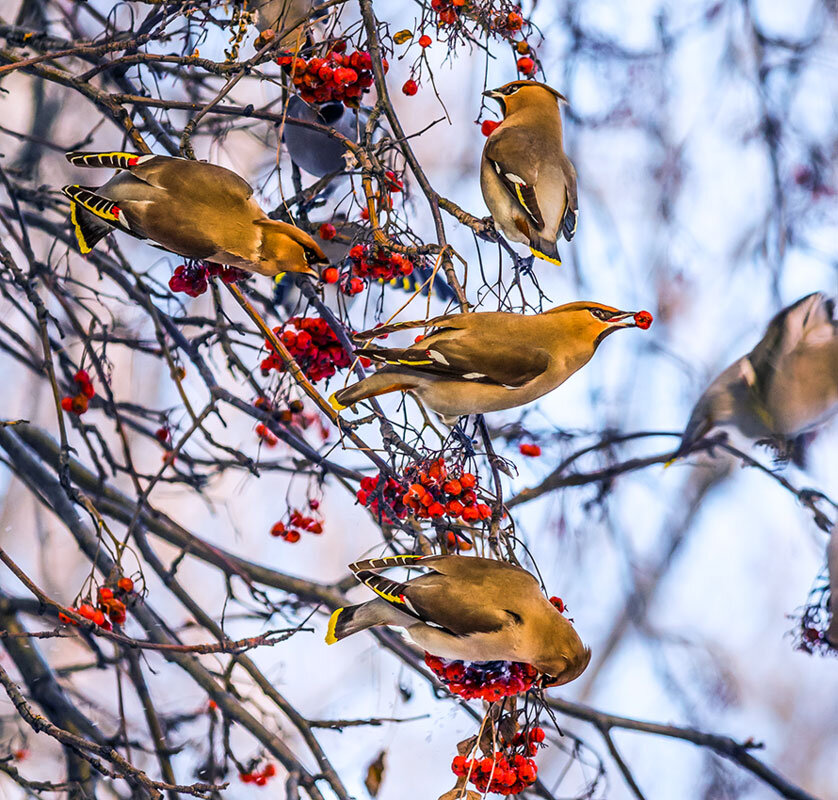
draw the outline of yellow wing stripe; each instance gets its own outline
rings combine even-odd
[[[430,365],[434,363],[433,360],[412,360],[408,359],[388,360],[385,359],[385,363],[393,365],[405,365],[409,366]]]
[[[518,183],[514,183],[516,195],[520,203],[527,212],[529,214],[533,217],[536,217],[531,210],[530,210],[525,201],[519,185]]]
[[[406,603],[401,595],[396,595],[390,594],[371,585],[368,582],[366,585],[374,592],[381,597],[386,600],[390,602],[402,604]]]
[[[336,643],[338,640],[335,635],[336,626],[338,618],[345,608],[337,608],[332,614],[329,621],[325,638],[325,642],[329,645]]]
[[[119,151],[114,152],[78,154],[68,156],[69,162],[77,166],[96,167],[111,167],[115,168],[126,169],[133,165],[132,161],[136,162],[139,158],[137,154],[130,153]]]
[[[77,218],[77,204],[75,201],[71,201],[70,208],[70,214],[77,242],[81,253],[86,255],[92,251],[92,249],[85,240],[83,232]]]

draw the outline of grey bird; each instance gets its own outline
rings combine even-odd
[[[769,439],[786,449],[793,439],[820,426],[838,410],[838,321],[834,318],[835,301],[822,293],[814,293],[804,297],[781,311],[771,320],[763,337],[753,350],[725,369],[707,388],[696,403],[684,432],[678,454],[682,455],[716,426],[731,425],[751,439]]]
[[[442,658],[469,661],[515,661],[531,664],[551,679],[550,685],[564,684],[578,677],[588,665],[591,653],[584,645],[572,625],[542,593],[538,581],[526,570],[508,563],[486,558],[452,555],[438,556],[394,556],[358,562],[349,566],[356,578],[378,594],[377,598],[361,604],[338,609],[331,615],[325,642],[332,644],[362,630],[387,625],[405,628],[409,637],[427,652]],[[397,566],[425,569],[427,573],[406,582],[392,581],[376,573]]]
[[[499,103],[503,113],[503,121],[488,137],[483,151],[480,174],[482,193],[496,226],[510,240],[527,244],[535,255],[557,265],[562,264],[556,242],[561,233],[569,242],[575,234],[578,214],[576,171],[563,149],[563,135],[559,103],[568,101],[559,92],[544,84],[532,81],[517,80],[483,94]]]
[[[343,156],[348,152],[341,141],[325,133],[288,121],[284,130],[284,141],[291,160],[303,170],[319,178],[346,170],[347,163]],[[291,95],[288,102],[287,117],[291,120],[295,119],[327,126],[354,142],[358,142],[369,116],[368,111],[361,109],[357,114],[339,102],[326,103],[317,108],[310,105],[296,95]]]

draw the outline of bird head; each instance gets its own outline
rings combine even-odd
[[[329,264],[328,259],[318,244],[309,234],[294,226],[280,221],[270,220],[260,220],[257,224],[262,228],[262,239],[259,257],[261,274],[275,275],[284,272],[293,272],[306,274],[317,277],[320,273],[313,266]]]
[[[593,352],[605,337],[618,330],[636,327],[646,330],[652,325],[653,317],[648,311],[628,312],[612,307],[589,301],[581,301],[563,305],[545,312],[559,324],[566,340],[576,342],[582,350]]]
[[[557,609],[550,607],[549,618],[545,620],[545,628],[540,639],[543,644],[543,648],[537,659],[531,663],[544,675],[542,686],[554,686],[566,684],[580,676],[589,665],[592,650],[584,645],[570,622]]]
[[[522,80],[517,80],[495,89],[486,91],[482,93],[484,97],[495,99],[501,107],[505,118],[519,108],[534,104],[546,103],[554,107],[558,103],[568,103],[567,99],[557,91],[545,84],[534,81]]]

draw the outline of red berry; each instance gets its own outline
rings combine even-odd
[[[106,587],[100,587],[98,590],[98,596],[100,601],[111,599],[114,597],[114,593],[110,588]]]
[[[270,531],[271,536],[279,537],[284,535],[286,529],[284,523],[280,521],[273,525]]]
[[[337,231],[334,225],[330,223],[323,223],[319,229],[319,235],[321,239],[326,240],[331,240],[337,235]]]
[[[61,399],[61,406],[64,411],[69,413],[73,411],[74,397],[66,396]]]
[[[416,94],[418,90],[418,84],[412,79],[407,80],[401,89],[403,93],[408,96],[412,96]]]
[[[84,618],[92,620],[95,613],[95,609],[89,603],[84,603],[77,608],[77,613]]]
[[[333,267],[326,267],[321,274],[321,278],[325,283],[332,284],[336,283],[339,279],[339,272],[337,268]]]
[[[484,136],[488,137],[501,123],[496,121],[490,120],[484,120],[481,126],[481,132]]]
[[[131,593],[134,589],[134,581],[130,578],[126,577],[122,577],[118,580],[117,585],[119,589],[126,593]]]
[[[525,56],[518,59],[517,66],[518,71],[526,75],[531,75],[535,70],[535,63],[533,59],[527,56]]]
[[[105,619],[104,613],[101,610],[97,609],[94,613],[91,619],[96,625],[100,626],[104,625]]]
[[[522,443],[519,447],[520,454],[530,457],[537,457],[541,455],[541,449],[539,445],[535,444]]]
[[[463,488],[470,489],[474,488],[477,482],[476,477],[471,473],[463,473],[459,480]]]
[[[420,37],[418,41],[419,45],[423,48],[427,48],[431,45],[432,41],[431,37],[425,34]]]
[[[653,316],[646,310],[635,313],[634,318],[635,324],[640,328],[645,330],[649,328],[653,321]]]

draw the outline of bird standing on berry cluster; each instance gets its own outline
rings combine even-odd
[[[281,272],[297,272],[317,276],[311,265],[329,263],[323,251],[310,235],[290,224],[269,219],[253,196],[253,190],[247,182],[231,170],[204,162],[158,155],[140,155],[121,152],[99,153],[70,152],[66,157],[74,166],[118,169],[117,174],[101,187],[93,189],[76,185],[65,186],[62,191],[71,199],[71,216],[81,253],[87,253],[105,236],[115,230],[121,230],[137,238],[151,240],[165,249],[190,259],[226,265],[273,277]]]
[[[553,679],[551,685],[564,684],[578,677],[589,664],[590,653],[571,624],[543,594],[536,579],[527,571],[510,563],[478,557],[438,556],[394,556],[358,562],[350,566],[356,577],[376,593],[378,598],[358,605],[337,609],[330,619],[326,640],[330,644],[373,626],[391,625],[405,628],[410,638],[427,651],[441,658],[469,661],[515,661],[530,664]],[[429,570],[425,574],[406,582],[392,581],[375,573],[396,566],[416,567]]]

